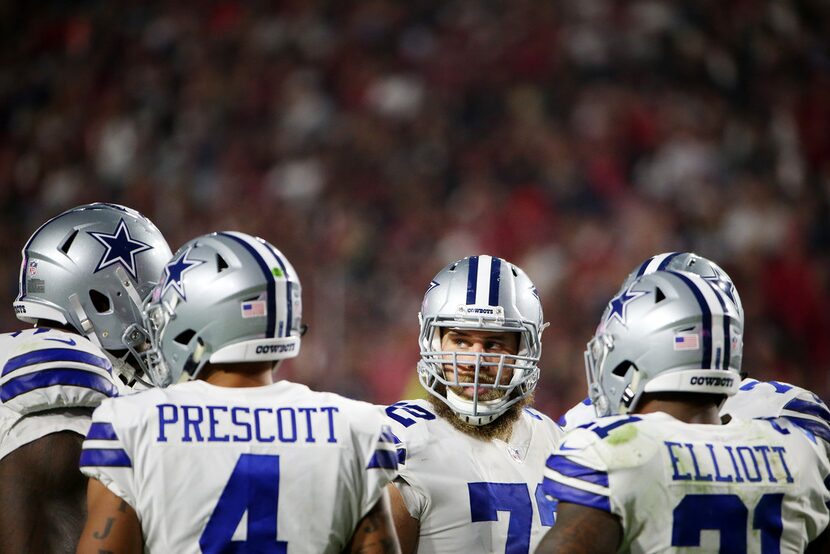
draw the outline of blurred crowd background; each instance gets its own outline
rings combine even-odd
[[[830,399],[830,3],[823,0],[682,0],[477,1],[459,0],[199,1],[49,1],[0,3],[0,283],[6,301],[1,332],[20,327],[12,311],[22,244],[43,221],[65,209],[95,200],[124,203],[151,217],[175,248],[201,232],[231,229],[259,235],[281,248],[301,274],[309,335],[285,375],[315,387],[381,403],[420,393],[415,376],[419,304],[428,282],[446,262],[482,252],[504,257],[524,268],[538,286],[547,318],[538,406],[554,418],[586,394],[582,353],[605,305],[629,271],[648,255],[671,250],[691,250],[719,262],[735,281],[747,313],[744,368],[758,378],[794,382]]]

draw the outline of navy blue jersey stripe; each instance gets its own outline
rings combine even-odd
[[[468,270],[467,291],[466,304],[475,304],[476,299],[478,264],[478,256],[470,256],[468,263]]]
[[[702,319],[702,331],[703,349],[701,365],[701,369],[711,369],[712,341],[712,315],[708,303],[699,288],[687,277],[681,273],[677,272],[670,272],[682,280],[687,285],[694,295],[701,309]]]
[[[398,464],[398,454],[396,451],[382,450],[376,450],[373,454],[367,466],[367,469],[379,468],[386,469],[396,469]]]
[[[824,441],[830,443],[830,426],[811,419],[802,418],[793,416],[785,415],[783,417],[799,427],[820,438]]]
[[[638,269],[636,273],[636,277],[639,277],[643,275],[647,268],[649,264],[653,261],[655,257],[653,256],[644,261]]]
[[[607,425],[599,425],[598,422],[594,422],[588,423],[579,427],[586,428],[593,432],[603,439],[608,436],[610,432],[626,424],[640,421],[641,418],[634,416],[630,416]]]
[[[87,434],[86,438],[90,440],[118,440],[118,437],[111,423],[105,422],[93,422]]]
[[[385,443],[396,444],[400,442],[391,430],[390,426],[382,426],[378,441],[378,442]]]
[[[289,279],[289,275],[282,257],[270,243],[264,242],[265,246],[269,249],[276,259],[281,269],[285,279],[286,289],[286,319],[287,317],[286,328],[283,333],[280,333],[280,336],[289,336],[293,323],[293,318],[292,287],[292,283]]]
[[[118,396],[118,392],[113,383],[98,375],[86,371],[75,369],[50,369],[21,376],[10,380],[0,386],[0,401],[6,402],[22,394],[38,389],[54,386],[76,386],[95,390],[110,397]]]
[[[809,415],[822,419],[830,424],[830,411],[825,405],[811,402],[796,398],[791,400],[784,406],[783,410],[789,410],[800,413],[800,414]]]
[[[48,349],[35,350],[9,359],[3,367],[2,375],[7,375],[19,369],[41,363],[58,362],[73,362],[82,363],[104,369],[110,374],[112,370],[111,362],[108,359],[91,354],[87,352],[71,349],[61,348],[46,348]]]
[[[608,476],[607,472],[597,470],[577,463],[560,454],[555,454],[547,460],[547,467],[565,476],[578,479],[605,487],[608,487]]]
[[[232,239],[242,245],[249,252],[260,268],[265,278],[267,285],[267,317],[266,338],[275,338],[276,306],[275,278],[267,264],[258,251],[245,240],[237,236],[223,232],[219,232],[218,234]]]
[[[602,510],[607,512],[611,512],[610,501],[608,496],[598,494],[580,489],[546,478],[543,481],[543,490],[547,496],[555,498],[560,502],[568,502]]]
[[[83,449],[81,453],[79,464],[82,467],[89,467],[93,466],[104,467],[132,467],[131,461],[126,451],[122,449],[114,449]]]
[[[491,263],[490,272],[489,305],[498,307],[499,303],[501,258],[493,257]]]
[[[658,265],[657,271],[658,270],[665,270],[666,268],[672,260],[681,254],[680,252],[675,252],[670,254]]]

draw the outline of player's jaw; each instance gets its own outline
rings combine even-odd
[[[456,394],[472,401],[477,392],[478,401],[485,401],[494,400],[502,397],[505,393],[503,389],[498,389],[493,386],[496,382],[496,373],[494,368],[492,373],[484,371],[482,368],[478,375],[478,387],[474,386],[452,386],[448,387]],[[457,383],[470,383],[474,384],[476,381],[476,373],[475,366],[465,365],[458,364],[457,367]],[[510,382],[512,371],[503,368],[501,380],[500,384],[505,385]],[[451,383],[456,381],[456,372],[450,368],[445,372],[447,380]]]

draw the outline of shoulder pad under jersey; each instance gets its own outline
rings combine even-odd
[[[101,349],[81,336],[52,329],[35,328],[0,335],[0,403],[22,415],[67,407],[97,407],[103,399],[119,395],[112,373],[111,363]]]

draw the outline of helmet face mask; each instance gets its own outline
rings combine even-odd
[[[31,237],[23,247],[18,296],[13,304],[18,318],[29,323],[47,320],[71,327],[116,357],[129,348],[140,348],[144,337],[135,331],[135,325],[141,322],[143,302],[154,286],[171,253],[166,241],[152,222],[136,211],[116,204],[97,203],[77,207],[62,213],[43,224]]]
[[[657,271],[636,278],[611,301],[594,337],[589,341],[585,354],[585,363],[590,395],[598,416],[622,414],[635,410],[642,395],[647,392],[691,392],[722,395],[734,394],[740,382],[743,323],[736,306],[721,289],[698,275],[683,272]]]
[[[186,243],[165,267],[162,278],[144,309],[144,329],[150,340],[151,348],[139,353],[154,384],[164,386],[196,377],[207,362],[222,363],[276,361],[297,356],[300,348],[301,324],[301,286],[296,273],[284,255],[264,240],[241,233],[223,232],[201,236]]]
[[[533,284],[523,271],[504,260],[488,256],[473,256],[450,264],[436,275],[425,295],[419,316],[421,360],[418,365],[419,381],[428,392],[445,403],[464,422],[477,426],[492,422],[515,404],[530,396],[535,388],[539,377],[538,361],[541,354],[541,334],[544,327],[541,304]],[[518,347],[516,352],[478,352],[447,349],[442,344],[442,336],[450,330],[466,333],[517,333]]]

